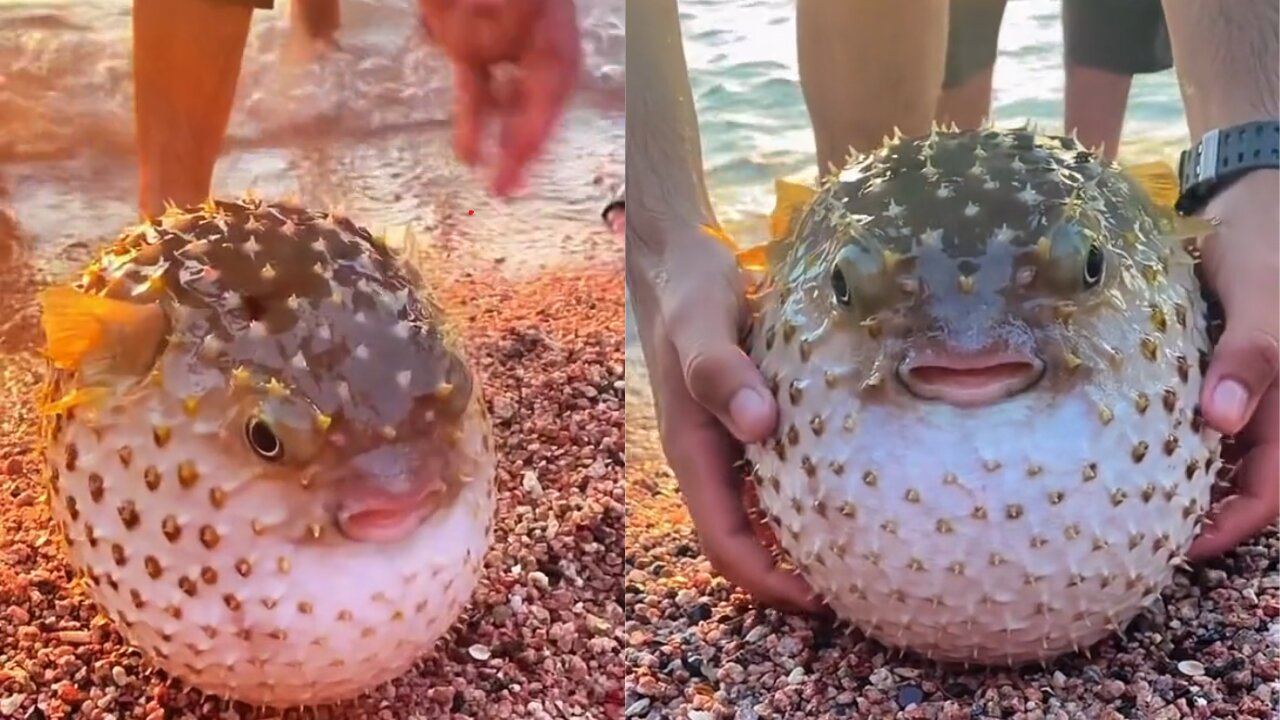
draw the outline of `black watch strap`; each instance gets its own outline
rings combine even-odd
[[[1175,206],[1177,212],[1185,216],[1199,211],[1210,199],[1233,181],[1253,170],[1262,169],[1280,169],[1280,122],[1272,120],[1250,122],[1210,131],[1196,144],[1182,152],[1179,163],[1180,194]]]

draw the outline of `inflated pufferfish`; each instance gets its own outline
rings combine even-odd
[[[473,593],[491,537],[495,465],[489,422],[476,379],[419,276],[366,230],[343,217],[249,199],[167,212],[162,218],[126,231],[96,258],[73,285],[52,287],[41,294],[50,366],[45,429],[50,501],[72,564],[89,579],[89,592],[126,637],[161,668],[206,692],[265,706],[299,706],[347,699],[407,671],[451,625]]]
[[[1125,171],[1066,138],[1041,136],[1029,129],[985,129],[890,141],[813,190],[781,182],[772,243],[740,254],[743,267],[763,273],[749,352],[776,394],[780,413],[776,438],[747,448],[762,507],[781,546],[836,613],[881,642],[947,661],[998,664],[1043,660],[1092,644],[1122,627],[1166,586],[1195,534],[1208,504],[1220,440],[1197,413],[1204,355],[1210,347],[1193,246],[1184,240],[1206,232],[1210,223],[1177,218],[1169,209],[1177,186],[1168,167],[1153,163]]]

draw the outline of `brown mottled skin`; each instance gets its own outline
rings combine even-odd
[[[170,395],[228,406],[227,412],[243,419],[246,407],[258,408],[279,419],[274,428],[286,448],[278,472],[311,473],[322,483],[326,467],[352,463],[335,482],[363,474],[376,491],[392,492],[414,472],[442,485],[446,499],[456,491],[457,459],[439,449],[453,443],[456,423],[473,398],[472,378],[442,324],[441,312],[426,293],[420,278],[368,232],[345,217],[250,199],[238,202],[217,201],[188,211],[172,210],[162,218],[128,231],[102,253],[74,286],[82,292],[139,303],[160,303],[169,327],[152,375]],[[50,384],[52,401],[76,382],[69,372],[55,372]],[[64,418],[57,416],[51,426],[56,436]],[[330,423],[318,433],[312,421]]]
[[[1122,168],[1078,148],[1072,139],[996,130],[941,133],[895,141],[822,184],[795,226],[763,251],[743,254],[744,266],[766,271],[749,351],[778,401],[778,432],[770,442],[746,445],[763,510],[784,552],[837,614],[880,642],[948,661],[1011,665],[1048,659],[1087,647],[1120,628],[1167,586],[1205,517],[1220,449],[1220,434],[1205,426],[1197,402],[1204,378],[1194,359],[1211,348],[1193,253],[1187,242],[1209,225],[1177,220],[1168,207],[1170,168],[1156,164]],[[778,221],[807,193],[798,191],[780,198]]]
[[[840,322],[855,322],[886,344],[886,357],[894,355],[901,337],[928,337],[948,353],[987,349],[994,336],[1014,351],[1031,351],[1035,334],[1041,347],[1054,349],[1045,358],[1047,380],[1060,389],[1100,379],[1089,372],[1090,365],[1110,360],[1113,350],[1093,338],[1092,327],[1115,316],[1132,293],[1169,311],[1168,323],[1187,308],[1153,282],[1181,258],[1178,241],[1161,241],[1168,213],[1156,208],[1130,177],[1068,137],[1050,137],[1027,130],[991,130],[957,133],[936,132],[926,138],[890,142],[824,182],[812,207],[796,221],[791,241],[772,251],[777,290],[807,294],[847,291],[847,302],[837,309]],[[1087,282],[1091,250],[1101,271],[1096,285]],[[1086,363],[1080,372],[1064,372],[1079,361]]]
[[[279,708],[341,701],[404,673],[446,633],[474,592],[492,538],[496,459],[480,386],[420,277],[368,231],[339,216],[250,199],[176,210],[123,233],[72,285],[50,287],[40,294],[51,370],[44,410],[49,500],[70,564],[89,581],[88,590],[116,627],[158,667],[206,693]]]

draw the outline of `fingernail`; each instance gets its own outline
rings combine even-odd
[[[742,434],[749,428],[757,426],[761,417],[768,411],[768,402],[753,388],[742,388],[732,398],[729,405],[729,412],[738,434]]]
[[[1228,378],[1220,381],[1214,390],[1211,399],[1216,411],[1229,419],[1232,426],[1237,426],[1243,423],[1248,401],[1248,392],[1244,385],[1235,379]]]

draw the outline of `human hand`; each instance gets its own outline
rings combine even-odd
[[[762,441],[775,431],[777,406],[755,365],[739,346],[740,331],[746,318],[745,289],[730,250],[695,227],[650,231],[651,237],[639,238],[641,232],[632,223],[626,228],[629,285],[640,339],[648,367],[663,449],[680,487],[708,560],[719,573],[765,603],[789,610],[816,612],[824,607],[801,577],[776,567],[771,553],[758,541],[743,503],[743,479],[735,466],[742,460],[741,442]]]
[[[1280,517],[1280,395],[1277,326],[1280,322],[1280,253],[1277,242],[1280,231],[1280,208],[1275,201],[1280,192],[1280,171],[1267,170],[1250,173],[1216,197],[1204,214],[1219,219],[1218,231],[1204,243],[1204,267],[1208,283],[1220,297],[1226,316],[1226,328],[1213,354],[1201,398],[1202,412],[1210,426],[1226,434],[1235,434],[1242,454],[1235,481],[1239,493],[1220,504],[1188,553],[1195,560],[1219,555],[1261,531]]]
[[[491,120],[499,123],[497,162],[491,188],[496,195],[507,196],[521,186],[526,166],[539,155],[552,134],[578,81],[582,58],[580,36],[573,0],[419,0],[423,25],[452,61],[455,84],[454,128],[456,154],[469,166],[484,161],[480,137]],[[514,66],[514,76],[506,79],[495,72],[502,63]]]

